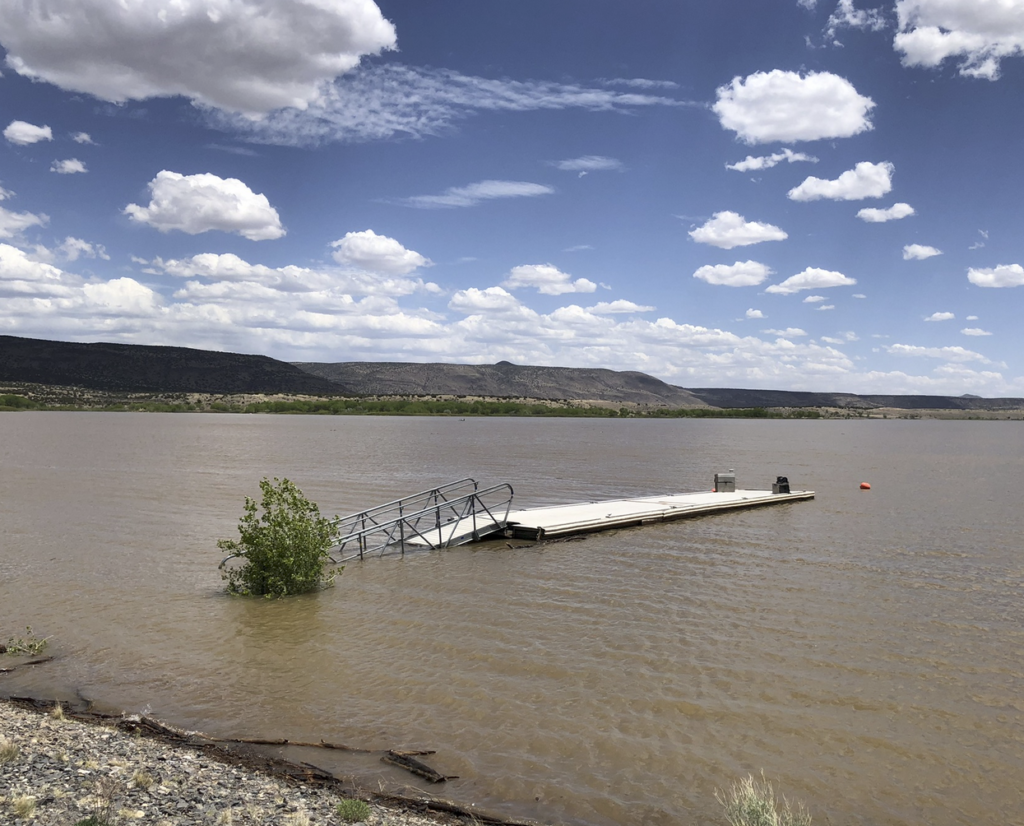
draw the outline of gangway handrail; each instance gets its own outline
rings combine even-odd
[[[397,511],[399,516],[403,515],[407,505],[412,505],[421,499],[425,504],[433,499],[434,504],[449,501],[446,494],[457,489],[471,485],[474,492],[479,489],[478,481],[470,477],[458,480],[397,499],[369,509],[331,520],[332,526],[336,528],[350,521],[361,521],[364,525],[368,521],[378,521],[390,511]],[[416,510],[422,510],[425,506],[421,504],[416,506]],[[388,517],[386,521],[391,521],[392,517]]]
[[[491,532],[499,530],[506,525],[514,492],[511,485],[504,483],[480,490],[474,480],[470,480],[474,485],[474,492],[450,499],[445,498],[431,506],[409,513],[403,513],[385,521],[372,521],[335,537],[332,548],[344,552],[345,546],[354,542],[359,546],[357,551],[338,560],[342,562],[380,550],[381,557],[391,547],[396,547],[404,554],[406,543],[417,538],[428,548],[442,548],[479,538],[481,523]],[[489,505],[483,497],[490,498],[499,491],[508,493],[502,499]],[[468,520],[470,528],[457,535],[455,530],[463,520]],[[420,493],[397,501],[405,502],[424,495]],[[446,539],[443,533],[446,526],[453,526]],[[382,535],[374,543],[367,541],[376,534]],[[345,517],[334,524],[341,524],[352,517]],[[443,522],[441,516],[447,512],[451,514]],[[365,514],[380,512],[380,508],[375,508]],[[443,487],[449,489],[457,483]],[[425,491],[429,495],[435,491]]]

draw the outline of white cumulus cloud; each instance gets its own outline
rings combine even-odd
[[[960,331],[963,335],[974,336],[989,336],[993,334],[980,328],[965,328]]]
[[[744,160],[731,164],[726,164],[726,169],[744,172],[749,171],[757,171],[772,168],[784,161],[789,163],[802,162],[818,163],[818,158],[805,153],[795,152],[785,147],[782,151],[765,156],[747,156]]]
[[[360,232],[349,232],[341,239],[334,241],[331,245],[335,250],[332,256],[338,263],[352,265],[369,271],[395,275],[405,275],[420,267],[429,266],[432,262],[417,252],[407,249],[395,239],[377,234],[371,229]]]
[[[933,322],[950,320],[955,319],[955,314],[951,312],[938,311],[925,318],[925,322]]]
[[[897,220],[914,215],[916,211],[908,204],[900,202],[895,204],[891,207],[885,209],[875,208],[864,208],[858,211],[857,217],[866,222],[875,223],[879,223]]]
[[[788,234],[778,227],[767,223],[755,222],[747,222],[743,216],[731,211],[723,211],[714,214],[712,218],[700,227],[693,230],[688,233],[694,241],[726,249],[769,241],[779,241],[787,238]]]
[[[251,240],[267,240],[281,238],[286,232],[282,226],[277,212],[270,204],[265,195],[256,193],[240,180],[232,178],[224,179],[210,173],[187,175],[163,170],[148,184],[151,194],[151,202],[145,207],[135,204],[128,205],[123,212],[133,220],[154,227],[163,232],[179,230],[193,235],[213,230],[236,233]]]
[[[52,141],[52,129],[48,126],[37,126],[24,121],[14,120],[4,129],[3,135],[9,142],[19,145],[30,145],[42,141]],[[0,9],[5,8],[0,5]]]
[[[917,244],[912,244],[903,246],[903,252],[902,256],[904,260],[923,260],[943,254],[942,251],[930,246]]]
[[[693,273],[693,277],[705,281],[710,284],[734,287],[755,286],[763,282],[769,275],[773,274],[773,270],[766,265],[752,260],[737,262],[732,265],[706,265],[701,267]]]
[[[580,278],[573,281],[571,275],[562,272],[552,265],[548,264],[541,265],[523,265],[515,267],[511,270],[507,279],[500,286],[512,289],[531,287],[536,288],[541,294],[550,295],[559,295],[569,293],[590,293],[595,291],[597,287],[595,283],[585,278]]]
[[[11,2],[0,3],[0,41],[7,52],[7,65],[21,75],[116,103],[158,96],[182,95],[205,105],[256,116],[283,107],[304,108],[319,97],[323,85],[357,65],[361,57],[395,47],[395,29],[372,0],[154,0],[123,2],[116,0],[47,0],[46,4]]]
[[[789,327],[784,329],[767,329],[762,331],[763,333],[778,336],[784,338],[788,338],[803,337],[807,335],[806,331],[800,328]]]
[[[712,107],[723,127],[737,133],[739,138],[749,144],[777,141],[786,143],[852,136],[871,129],[869,113],[875,105],[870,98],[860,95],[848,80],[827,72],[811,72],[806,75],[776,69],[769,72],[758,72],[743,78],[735,77],[732,82],[717,89],[717,102]]]
[[[807,303],[811,304],[823,302],[827,300],[825,296],[812,295],[804,298],[802,303]]]
[[[857,200],[880,197],[888,193],[892,187],[891,178],[894,171],[894,165],[888,162],[873,163],[867,162],[860,162],[851,170],[844,171],[836,180],[826,180],[815,177],[808,177],[799,185],[788,192],[788,198],[798,201],[809,201],[822,199],[843,200]]]
[[[50,167],[50,171],[60,174],[66,174],[87,173],[86,165],[80,160],[72,158],[73,159],[55,160]]]
[[[486,180],[463,187],[453,187],[438,195],[413,196],[400,201],[401,204],[418,208],[447,208],[476,206],[483,201],[506,198],[534,197],[551,194],[555,191],[552,187],[528,182],[493,180]]]
[[[864,30],[879,31],[885,28],[887,23],[884,13],[879,9],[857,9],[854,5],[852,0],[839,0],[836,9],[829,18],[826,28],[826,37],[835,43],[838,30],[845,28],[851,28]]]
[[[786,279],[781,283],[769,286],[765,291],[769,293],[787,295],[806,290],[814,290],[840,286],[847,286],[857,284],[856,280],[836,271],[831,271],[819,268],[808,267],[803,271]]]
[[[763,319],[766,317],[762,311],[758,309],[749,308],[746,310],[745,317],[748,319]]]
[[[998,288],[1024,286],[1024,267],[1018,264],[1000,265],[994,268],[970,268],[968,272],[968,278],[970,282],[978,286],[985,287]]]
[[[898,0],[896,6],[899,28],[894,41],[895,49],[901,53],[904,65],[935,68],[950,58],[959,58],[959,73],[963,76],[995,80],[999,77],[1002,59],[1024,55],[1024,5],[1016,0]]]
[[[85,132],[77,132],[72,135],[72,138],[75,142],[80,144],[95,145],[95,144],[90,135]]]

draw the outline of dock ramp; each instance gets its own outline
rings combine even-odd
[[[505,530],[513,496],[511,484],[501,484],[482,489],[474,479],[466,478],[424,491],[357,513],[334,520],[335,538],[331,556],[340,562],[369,555],[382,556],[389,553],[404,553],[406,549],[431,549],[452,547],[475,541]]]

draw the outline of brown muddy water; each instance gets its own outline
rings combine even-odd
[[[459,777],[442,794],[504,815],[598,826],[722,822],[713,791],[762,768],[788,796],[805,801],[819,824],[1022,824],[1024,816],[1024,427],[1014,422],[870,421],[660,421],[388,418],[70,413],[0,415],[0,637],[29,626],[51,639],[56,662],[0,677],[0,693],[90,698],[106,709],[146,711],[172,724],[220,735],[338,741],[369,748],[435,748],[434,767]],[[818,493],[814,500],[511,549],[503,542],[349,564],[334,590],[280,601],[231,599],[221,592],[216,539],[234,535],[243,499],[264,475],[290,477],[328,513],[354,511],[462,476],[514,485],[521,506],[710,488],[714,472],[733,468],[744,487],[767,487],[778,473]],[[372,759],[297,752],[288,755],[393,788],[411,780]]]

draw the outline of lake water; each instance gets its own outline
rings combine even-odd
[[[445,785],[443,796],[508,816],[600,826],[722,822],[713,791],[761,769],[788,796],[805,802],[819,824],[1022,824],[1024,815],[1024,427],[1015,422],[459,419],[72,413],[20,413],[0,416],[0,637],[25,627],[51,637],[55,663],[0,677],[0,693],[89,698],[107,710],[147,711],[166,722],[216,735],[336,741],[367,748],[433,748],[432,766],[460,778]],[[579,540],[510,548],[505,541],[349,564],[333,590],[283,601],[233,599],[222,594],[216,539],[234,536],[244,494],[255,495],[262,476],[288,476],[329,514],[357,510],[460,477],[513,484],[520,506],[709,489],[716,471],[731,468],[741,487],[766,488],[777,474],[818,493],[815,500],[601,534]],[[286,754],[390,788],[413,784],[411,778],[368,757],[294,750]]]

